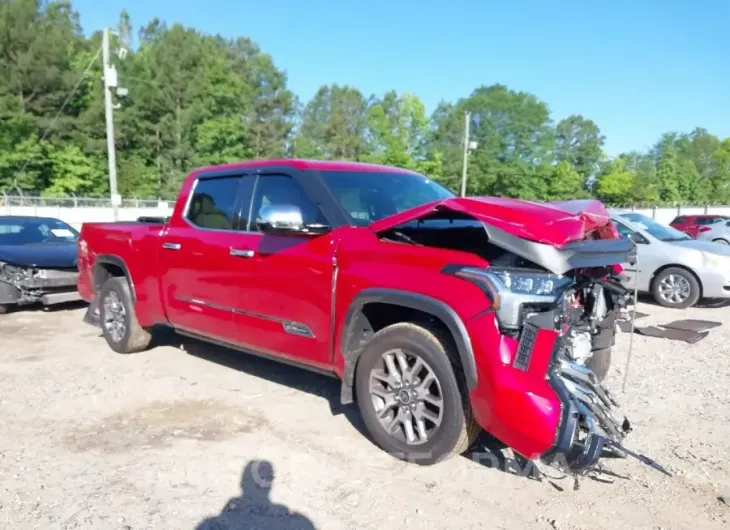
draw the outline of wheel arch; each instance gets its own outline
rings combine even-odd
[[[676,268],[681,269],[687,272],[693,276],[698,283],[700,290],[700,299],[703,295],[703,285],[701,280],[699,276],[689,267],[685,265],[677,264],[676,263],[664,265],[658,268],[652,275],[650,283],[650,290],[653,290],[655,280],[662,272],[668,269],[672,268]]]
[[[727,238],[721,237],[719,237],[714,239],[711,241],[723,244],[730,244],[730,242]]]
[[[451,337],[456,348],[468,389],[472,390],[476,385],[477,381],[476,365],[472,345],[466,326],[458,314],[444,302],[428,296],[394,289],[379,289],[367,289],[358,294],[349,306],[341,333],[340,347],[344,358],[344,370],[341,386],[341,404],[348,404],[353,402],[354,375],[359,357],[372,336],[376,331],[376,326],[368,316],[368,307],[381,304],[400,309],[406,312],[410,311],[429,316],[441,324]]]
[[[132,300],[136,302],[136,294],[134,284],[128,268],[123,259],[116,255],[108,254],[104,254],[96,257],[94,263],[93,280],[95,293],[98,293],[102,286],[109,278],[116,277],[125,277],[129,283]]]

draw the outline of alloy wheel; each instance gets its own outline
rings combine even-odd
[[[443,419],[444,401],[440,383],[433,369],[419,355],[399,349],[394,349],[385,352],[370,373],[369,391],[377,418],[383,428],[392,436],[410,445],[421,445],[432,438],[441,425]]]
[[[118,343],[123,340],[126,330],[126,310],[117,292],[115,291],[109,291],[103,301],[104,309],[104,327],[113,342]]]
[[[667,302],[673,304],[680,304],[687,300],[691,294],[691,286],[688,280],[683,276],[676,274],[670,274],[664,278],[663,278],[659,286],[659,295]]]

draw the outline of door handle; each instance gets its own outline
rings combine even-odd
[[[252,250],[244,249],[239,249],[231,248],[230,251],[230,255],[236,257],[241,257],[250,258],[254,257],[256,251]]]
[[[165,242],[167,243],[163,243],[162,247],[165,249],[172,250],[180,250],[181,248],[181,244],[177,243]]]

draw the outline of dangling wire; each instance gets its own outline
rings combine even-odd
[[[622,393],[626,393],[625,392],[633,349],[634,332],[635,328],[636,310],[638,303],[638,292],[639,270],[639,261],[638,252],[637,252],[635,261],[636,273],[635,277],[634,300],[630,330],[629,349],[626,362],[622,387]]]

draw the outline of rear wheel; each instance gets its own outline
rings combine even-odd
[[[384,328],[374,335],[363,351],[356,368],[355,381],[357,400],[365,425],[377,445],[397,458],[423,465],[433,464],[452,455],[465,452],[477,437],[480,429],[474,418],[464,383],[449,340],[439,330],[413,323],[398,323]]]
[[[670,267],[660,272],[654,279],[652,286],[652,294],[657,303],[665,307],[683,309],[694,306],[700,298],[701,292],[701,288],[698,281],[692,273],[685,269],[677,267]]]
[[[118,353],[133,353],[145,350],[151,342],[151,334],[140,325],[136,317],[131,292],[128,281],[123,277],[113,277],[106,281],[99,294],[100,320],[104,337],[111,349]]]

